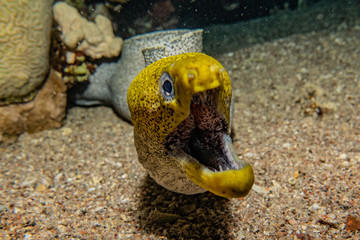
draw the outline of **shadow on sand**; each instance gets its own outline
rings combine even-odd
[[[140,228],[150,234],[166,237],[172,239],[231,239],[229,232],[229,224],[234,221],[229,209],[229,200],[219,197],[207,192],[208,193],[193,195],[186,195],[174,193],[167,190],[157,184],[148,175],[144,180],[141,189],[141,197],[138,208],[139,212],[137,216],[137,220],[140,224]]]

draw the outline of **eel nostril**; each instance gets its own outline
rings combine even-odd
[[[190,82],[194,80],[195,79],[195,75],[193,73],[189,72],[188,75],[188,81]]]
[[[195,69],[189,69],[187,73],[188,81],[190,83],[195,80],[197,73]]]

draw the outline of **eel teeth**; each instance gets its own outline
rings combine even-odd
[[[215,90],[213,89],[214,90],[203,91],[205,92],[200,92],[194,95],[193,94],[192,101],[195,104],[209,105],[213,105],[216,104],[215,101]]]

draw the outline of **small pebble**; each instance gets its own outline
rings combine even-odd
[[[67,227],[63,225],[58,225],[57,228],[58,231],[62,233],[68,232],[67,231]]]
[[[251,152],[247,152],[247,154],[246,152],[244,156],[247,157],[254,157],[254,154]]]
[[[258,185],[254,184],[252,188],[252,190],[260,194],[267,194],[269,191],[265,188]]]
[[[344,160],[348,158],[347,154],[345,153],[343,153],[339,155],[339,159],[340,159]]]
[[[48,188],[43,184],[38,184],[36,188],[37,193],[38,192],[42,192],[46,190]]]
[[[64,176],[63,172],[58,173],[54,178],[54,181],[58,181],[57,182],[62,180],[64,177]]]
[[[284,143],[283,146],[285,148],[290,149],[291,145],[290,143]]]
[[[332,227],[337,228],[338,226],[338,222],[336,220],[336,216],[333,214],[329,214],[327,215],[323,215],[321,216],[319,221],[320,223],[328,225]]]
[[[315,203],[316,204],[314,204],[311,206],[309,208],[310,211],[316,211],[321,207],[319,205]]]
[[[125,214],[120,214],[119,217],[125,222],[129,221],[128,220]]]
[[[289,178],[288,182],[293,186],[296,184],[297,180],[296,178],[292,177],[290,178]]]
[[[62,131],[63,136],[68,136],[72,134],[72,129],[68,127],[64,127],[63,126]]]
[[[23,238],[21,239],[25,240],[29,240],[33,239],[32,236],[32,234],[24,234]]]

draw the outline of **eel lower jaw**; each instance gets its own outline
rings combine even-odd
[[[251,165],[245,163],[239,159],[233,148],[231,139],[227,134],[223,134],[223,150],[226,157],[226,166],[223,164],[218,166],[218,170],[211,166],[207,166],[199,160],[179,149],[173,149],[172,154],[176,156],[180,160],[188,178],[196,184],[216,195],[228,198],[244,198],[250,191],[254,182],[254,173]]]

